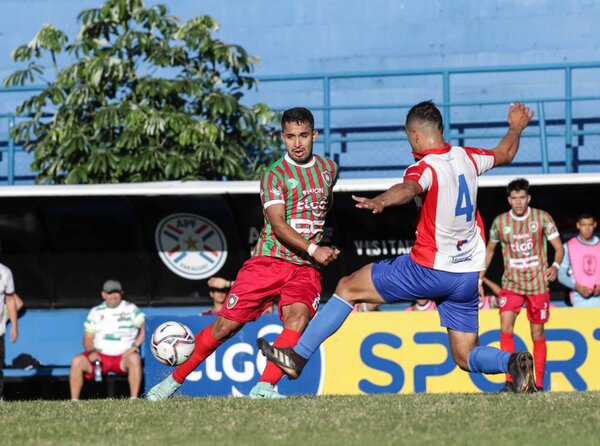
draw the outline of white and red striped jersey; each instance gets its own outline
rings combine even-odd
[[[426,267],[449,272],[472,272],[485,270],[485,240],[482,222],[476,208],[477,199],[478,177],[494,167],[495,156],[491,150],[446,145],[441,148],[430,149],[413,155],[420,160],[406,169],[403,181],[413,180],[418,184],[422,192],[415,200],[421,209],[417,226],[416,241],[410,255],[415,262]]]

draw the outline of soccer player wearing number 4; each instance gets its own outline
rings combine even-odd
[[[490,346],[478,346],[478,273],[485,269],[485,244],[480,220],[476,211],[478,177],[495,166],[511,163],[518,149],[521,132],[529,123],[534,113],[520,103],[510,104],[508,116],[509,130],[494,150],[456,147],[444,142],[442,115],[430,100],[413,106],[407,115],[405,129],[415,157],[418,161],[406,170],[403,183],[394,185],[387,191],[372,199],[354,197],[358,208],[371,210],[375,214],[382,212],[385,207],[405,204],[415,199],[422,204],[418,221],[416,242],[410,254],[370,264],[340,280],[333,296],[310,324],[294,349],[272,346],[262,338],[258,340],[259,346],[268,359],[276,363],[291,378],[297,378],[306,362],[322,342],[338,330],[357,303],[388,303],[420,299],[437,299],[441,325],[447,328],[453,359],[461,369],[472,372],[496,374],[510,372],[520,391],[534,391],[532,356],[527,352],[510,354]]]
[[[248,322],[257,320],[279,295],[279,314],[283,321],[283,330],[274,344],[284,347],[294,346],[318,308],[321,291],[321,276],[318,265],[327,265],[337,259],[339,251],[318,244],[322,241],[325,218],[333,202],[332,191],[338,175],[338,167],[334,162],[312,153],[313,144],[317,137],[311,112],[304,108],[293,108],[283,113],[281,138],[287,149],[287,154],[268,168],[260,181],[260,194],[263,205],[264,225],[251,259],[244,263],[215,322],[197,335],[194,354],[163,381],[152,388],[145,398],[156,401],[168,398],[182,385],[186,377],[207,357]],[[259,381],[249,394],[251,398],[282,398],[274,386],[284,375],[273,363],[268,363]]]
[[[543,387],[547,350],[544,332],[544,325],[548,320],[550,313],[550,295],[548,283],[556,280],[560,264],[563,260],[564,252],[556,226],[551,216],[545,211],[529,207],[530,197],[528,180],[520,178],[510,182],[507,187],[508,202],[512,210],[496,217],[491,227],[486,256],[486,269],[490,266],[497,244],[501,244],[504,263],[504,273],[502,279],[502,290],[498,297],[501,327],[500,340],[501,350],[514,353],[515,348],[513,331],[516,319],[525,302],[527,309],[527,316],[530,322],[537,390]],[[546,240],[551,243],[555,251],[554,263],[548,268],[546,245]],[[507,373],[507,381],[503,391],[513,391],[512,377]],[[485,270],[480,275],[483,280]],[[483,297],[483,287],[479,293]]]

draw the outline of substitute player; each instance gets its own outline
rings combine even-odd
[[[511,104],[508,115],[509,130],[494,150],[454,147],[444,142],[442,116],[431,100],[413,106],[407,115],[405,130],[417,161],[406,170],[403,183],[394,185],[387,191],[372,199],[356,196],[357,207],[379,213],[389,206],[405,204],[414,199],[422,203],[417,229],[416,242],[410,254],[370,264],[339,281],[334,295],[310,325],[294,349],[272,346],[262,338],[257,341],[263,353],[292,378],[297,378],[306,362],[324,340],[337,331],[357,303],[390,303],[422,298],[437,299],[441,325],[447,328],[453,358],[462,370],[481,373],[495,373],[510,372],[522,391],[534,391],[532,359],[530,353],[509,354],[490,346],[478,346],[478,273],[485,268],[485,244],[478,214],[476,210],[478,177],[495,166],[511,163],[517,152],[522,131],[529,123],[534,113],[520,103]]]
[[[565,286],[572,290],[570,294],[571,302],[573,307],[600,307],[600,238],[593,233],[598,225],[594,215],[585,213],[578,216],[576,225],[579,233],[563,245],[565,254],[558,273],[558,280]]]
[[[294,346],[319,306],[321,290],[321,274],[317,266],[327,265],[337,259],[339,251],[318,244],[322,239],[326,215],[331,207],[333,198],[332,191],[338,175],[338,167],[334,162],[312,153],[314,143],[318,134],[314,129],[314,119],[310,111],[304,108],[294,108],[284,112],[281,123],[282,129],[281,138],[287,149],[287,154],[268,168],[260,181],[260,194],[263,205],[264,225],[251,259],[244,264],[233,284],[223,308],[212,325],[201,331],[196,338],[196,345],[193,355],[164,380],[149,391],[146,398],[153,401],[162,400],[172,395],[195,368],[225,341],[235,334],[248,322],[256,320],[279,295],[279,314],[285,327],[274,344],[283,347]],[[268,363],[259,381],[248,396],[255,398],[282,398],[274,386],[284,375],[273,363]]]
[[[544,333],[544,325],[548,320],[550,313],[550,301],[549,282],[556,280],[559,268],[564,256],[564,250],[555,224],[551,216],[545,211],[529,207],[530,197],[528,180],[520,178],[510,182],[507,187],[507,193],[510,210],[497,216],[492,224],[486,255],[486,270],[491,263],[497,245],[501,243],[504,265],[504,271],[502,279],[502,289],[498,298],[501,325],[500,344],[503,351],[514,352],[515,348],[513,331],[516,318],[526,302],[527,316],[530,322],[537,390],[542,390],[546,363],[547,349]],[[546,244],[549,240],[555,251],[554,263],[548,268]],[[504,391],[513,391],[513,383],[511,377],[508,373]],[[480,275],[481,280],[485,274],[484,270]]]

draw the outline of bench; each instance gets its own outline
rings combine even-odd
[[[7,332],[5,339],[5,365],[4,369],[5,395],[7,387],[14,383],[22,383],[31,384],[36,382],[42,385],[54,386],[53,390],[38,390],[43,394],[58,397],[58,392],[63,397],[68,397],[68,380],[71,360],[73,356],[83,351],[83,324],[90,309],[27,309],[19,319],[19,336],[16,343],[11,343]],[[199,307],[142,307],[141,309],[146,315],[175,314],[183,316],[198,315],[203,309]],[[23,352],[29,354],[41,363],[43,367],[26,370],[12,367],[13,359]],[[123,385],[127,387],[126,377],[111,374],[103,380],[102,386],[105,387],[109,397],[115,397],[115,385]],[[147,333],[147,339],[141,350],[142,357],[148,354],[147,349],[147,343],[151,334]],[[99,387],[94,382],[91,387]]]

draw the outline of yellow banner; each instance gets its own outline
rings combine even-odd
[[[439,324],[438,314],[434,311],[420,312],[387,312],[353,313],[338,332],[325,342],[325,366],[323,394],[401,393],[430,392],[462,392],[499,391],[505,382],[505,375],[486,375],[465,373],[456,366],[450,354],[446,332]],[[548,348],[545,388],[555,391],[600,390],[600,308],[575,309],[571,308],[552,308],[550,319],[546,326],[547,350]],[[497,310],[482,310],[480,314],[480,344],[499,347],[499,316]],[[522,310],[515,327],[515,342],[517,350],[527,349],[533,351],[526,311]]]

